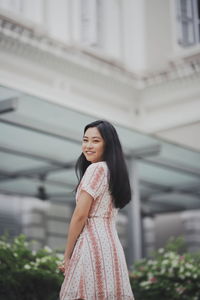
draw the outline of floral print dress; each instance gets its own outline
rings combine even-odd
[[[65,272],[65,277],[60,290],[60,300],[84,299],[85,300],[133,300],[134,298],[131,288],[129,278],[127,266],[123,249],[118,236],[115,223],[118,210],[113,205],[111,196],[109,192],[108,177],[109,179],[109,170],[105,161],[93,163],[87,168],[78,188],[76,195],[76,203],[81,190],[87,191],[94,199],[85,225],[77,240],[67,268]]]

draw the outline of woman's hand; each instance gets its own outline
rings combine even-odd
[[[63,262],[59,264],[57,268],[62,272],[64,273],[65,269],[64,264],[64,262]]]
[[[70,258],[69,260],[69,258],[65,258],[62,263],[58,265],[58,269],[65,274],[67,267],[69,263]]]
[[[64,259],[64,276],[65,274],[69,264],[70,258],[69,259],[68,257]]]

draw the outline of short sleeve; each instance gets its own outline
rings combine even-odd
[[[106,180],[106,174],[105,165],[100,162],[98,163],[92,163],[92,164],[88,166],[82,179],[81,188],[80,186],[81,190],[85,190],[87,192],[95,199],[100,196],[104,189],[107,181]]]

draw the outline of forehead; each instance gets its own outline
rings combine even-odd
[[[96,127],[90,127],[92,128],[88,128],[85,133],[84,136],[89,137],[100,137],[101,139],[101,135],[99,131]]]

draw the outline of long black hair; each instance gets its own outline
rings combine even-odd
[[[131,201],[131,190],[129,178],[127,168],[124,157],[121,144],[116,130],[113,125],[109,122],[104,120],[97,120],[85,126],[84,131],[84,135],[88,128],[95,127],[98,129],[105,143],[105,148],[103,156],[103,160],[106,162],[109,169],[110,174],[109,178],[109,190],[112,196],[113,203],[116,208],[122,208]],[[76,191],[79,184],[87,168],[91,163],[86,159],[84,154],[82,153],[79,157],[76,163],[75,168],[76,174],[79,179],[78,186],[77,184]]]

